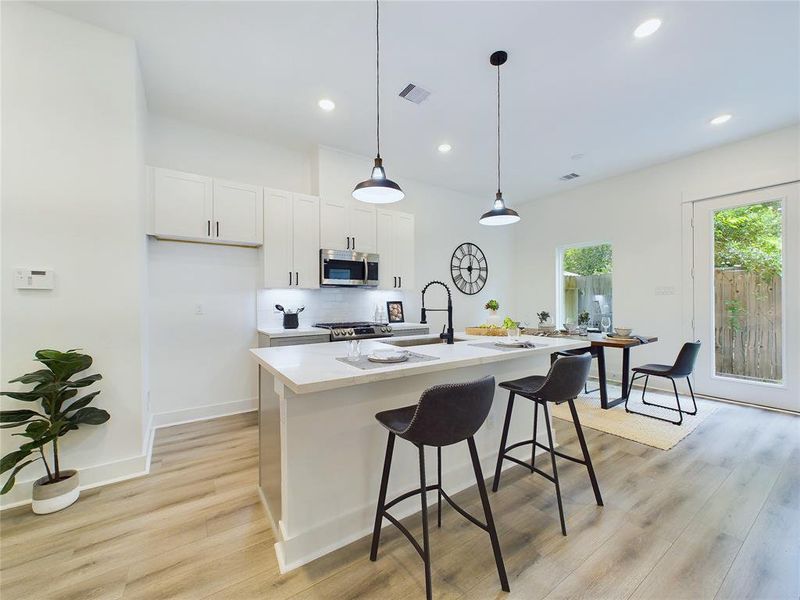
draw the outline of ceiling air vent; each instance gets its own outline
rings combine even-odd
[[[580,175],[576,173],[572,172],[564,175],[559,178],[559,179],[563,181],[567,181],[580,177]]]
[[[416,104],[422,103],[430,94],[430,92],[419,86],[409,83],[399,94],[399,96]]]

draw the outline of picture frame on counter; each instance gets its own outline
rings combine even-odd
[[[404,323],[404,314],[403,305],[402,301],[387,301],[387,313],[388,323]]]

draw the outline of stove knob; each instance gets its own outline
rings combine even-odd
[[[355,335],[354,331],[352,328],[348,330],[348,334],[351,335]]]
[[[386,328],[386,332],[390,333],[391,331],[392,333],[392,329],[391,326],[387,326]]]
[[[332,336],[338,336],[340,335],[340,331],[338,330],[333,330],[332,334],[334,335]]]

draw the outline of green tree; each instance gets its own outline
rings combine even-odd
[[[775,201],[721,210],[714,214],[714,237],[715,267],[719,269],[738,268],[757,273],[767,280],[782,273],[782,209],[780,201]]]
[[[602,244],[604,245],[571,248],[564,250],[563,270],[579,275],[592,275],[606,273],[610,273],[612,266],[612,248],[610,244]]]

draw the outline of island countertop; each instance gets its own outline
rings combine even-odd
[[[250,349],[261,367],[267,370],[296,394],[310,393],[421,374],[515,359],[528,355],[539,355],[586,346],[586,341],[532,336],[520,336],[534,344],[535,348],[501,349],[475,346],[495,341],[492,337],[467,335],[461,331],[454,334],[458,340],[453,345],[439,344],[413,346],[406,348],[414,353],[434,357],[432,361],[394,364],[366,370],[335,359],[347,356],[347,342],[336,342],[272,348]],[[382,340],[362,340],[361,353],[365,355],[378,348],[396,348]],[[431,337],[429,335],[403,337],[404,340]]]

